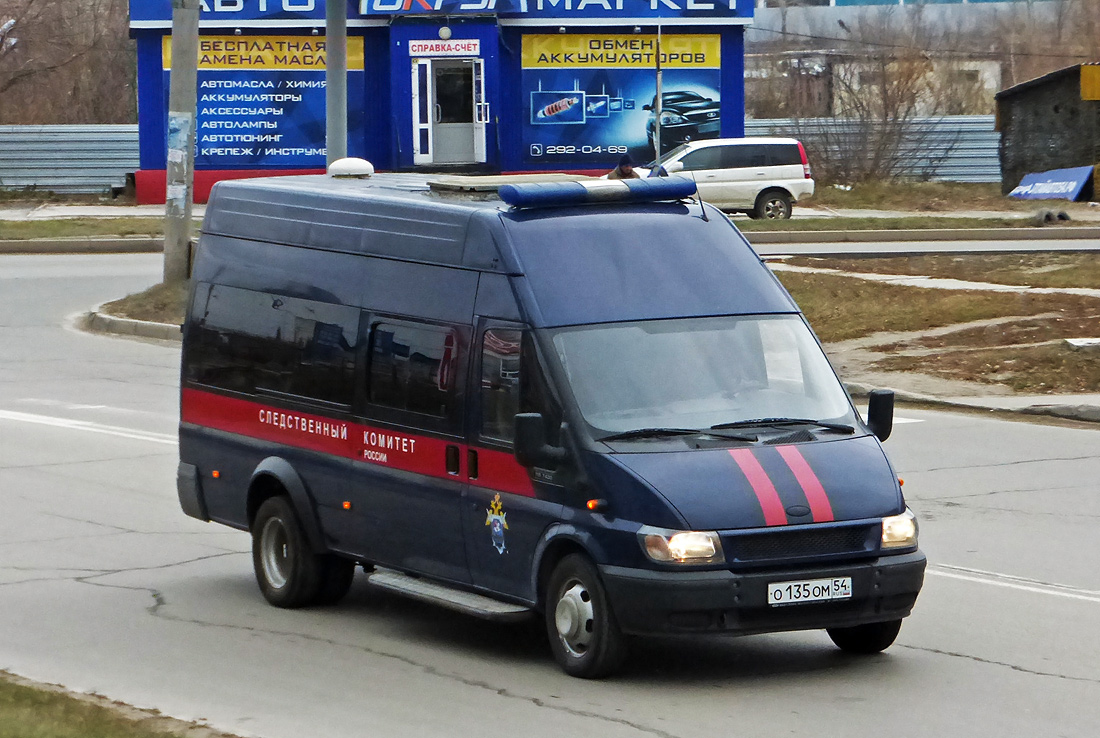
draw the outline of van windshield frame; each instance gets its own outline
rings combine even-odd
[[[644,429],[674,428],[704,431],[716,426],[766,418],[797,418],[858,428],[862,425],[843,386],[803,317],[798,314],[764,314],[635,321],[564,327],[546,331],[562,374],[593,439]]]

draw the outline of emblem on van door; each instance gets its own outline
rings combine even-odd
[[[487,517],[485,525],[490,527],[492,543],[500,555],[506,551],[504,532],[508,527],[506,520],[506,513],[503,512],[500,495],[498,492],[495,496],[487,510]]]

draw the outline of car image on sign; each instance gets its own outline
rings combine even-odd
[[[770,583],[768,587],[768,605],[785,605],[849,599],[852,597],[852,582],[851,577]]]

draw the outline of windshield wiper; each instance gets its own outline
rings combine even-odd
[[[850,425],[810,419],[777,417],[750,419],[718,424],[711,426],[711,430],[716,430],[767,425],[794,425],[809,424],[832,430],[850,434],[855,432],[855,428]]]
[[[651,427],[653,428],[642,428],[625,431],[608,435],[597,439],[598,441],[620,440],[655,437],[686,435],[694,435],[702,433],[706,433],[706,431],[696,429]]]
[[[754,442],[758,440],[756,435],[731,433],[715,433],[716,428],[708,429],[664,428],[654,427],[656,428],[644,428],[631,430],[609,435],[598,439],[600,441],[651,438],[666,436],[697,435],[707,435],[734,440],[749,442]]]

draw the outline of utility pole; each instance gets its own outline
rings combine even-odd
[[[326,147],[328,164],[347,156],[347,0],[325,0],[326,8]]]
[[[163,280],[166,284],[189,279],[194,157],[195,145],[197,72],[200,0],[172,0],[173,14],[172,29],[170,86],[167,143],[166,209]]]
[[[661,146],[661,118],[663,105],[662,82],[661,51],[661,26],[658,22],[657,31],[656,54],[656,91],[654,109],[655,122],[654,133],[655,161],[659,161],[662,155]]]

